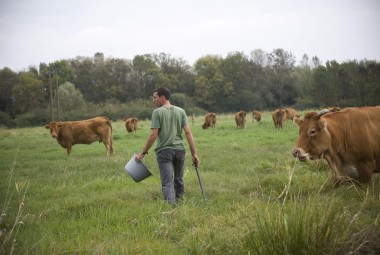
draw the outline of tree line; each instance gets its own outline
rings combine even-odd
[[[225,113],[241,110],[269,110],[281,107],[292,107],[299,109],[317,108],[331,106],[342,107],[380,105],[380,64],[373,60],[352,60],[341,63],[331,59],[322,64],[317,56],[310,58],[305,53],[298,64],[292,52],[279,48],[268,53],[258,48],[247,55],[242,52],[231,52],[224,58],[217,55],[208,55],[200,58],[191,66],[181,58],[175,58],[166,53],[138,55],[131,60],[116,58],[105,58],[103,53],[97,53],[92,57],[77,57],[73,59],[58,60],[52,63],[40,63],[39,67],[30,67],[26,70],[15,72],[6,67],[0,70],[0,125],[11,126],[21,126],[38,125],[54,120],[82,119],[96,115],[107,115],[114,119],[119,119],[129,116],[135,116],[141,118],[149,118],[153,107],[150,101],[153,89],[160,86],[168,87],[172,92],[172,103],[184,107],[188,114],[203,114],[209,111]]]

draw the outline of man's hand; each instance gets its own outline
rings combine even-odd
[[[141,153],[139,155],[138,153],[135,157],[135,160],[138,162],[142,162],[140,161],[144,158],[145,154]]]

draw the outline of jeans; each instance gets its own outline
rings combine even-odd
[[[171,204],[176,205],[177,199],[181,199],[185,192],[183,178],[184,172],[185,150],[176,150],[168,148],[162,150],[157,153],[157,160],[159,168],[163,195],[165,200]]]

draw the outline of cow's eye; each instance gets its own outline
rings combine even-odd
[[[316,135],[316,129],[312,128],[313,129],[309,129],[308,132],[308,136],[310,136],[311,137]]]

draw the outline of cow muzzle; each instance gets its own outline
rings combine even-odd
[[[292,154],[293,156],[298,158],[300,161],[304,161],[309,160],[309,154],[304,152],[302,149],[294,147],[292,150]]]

